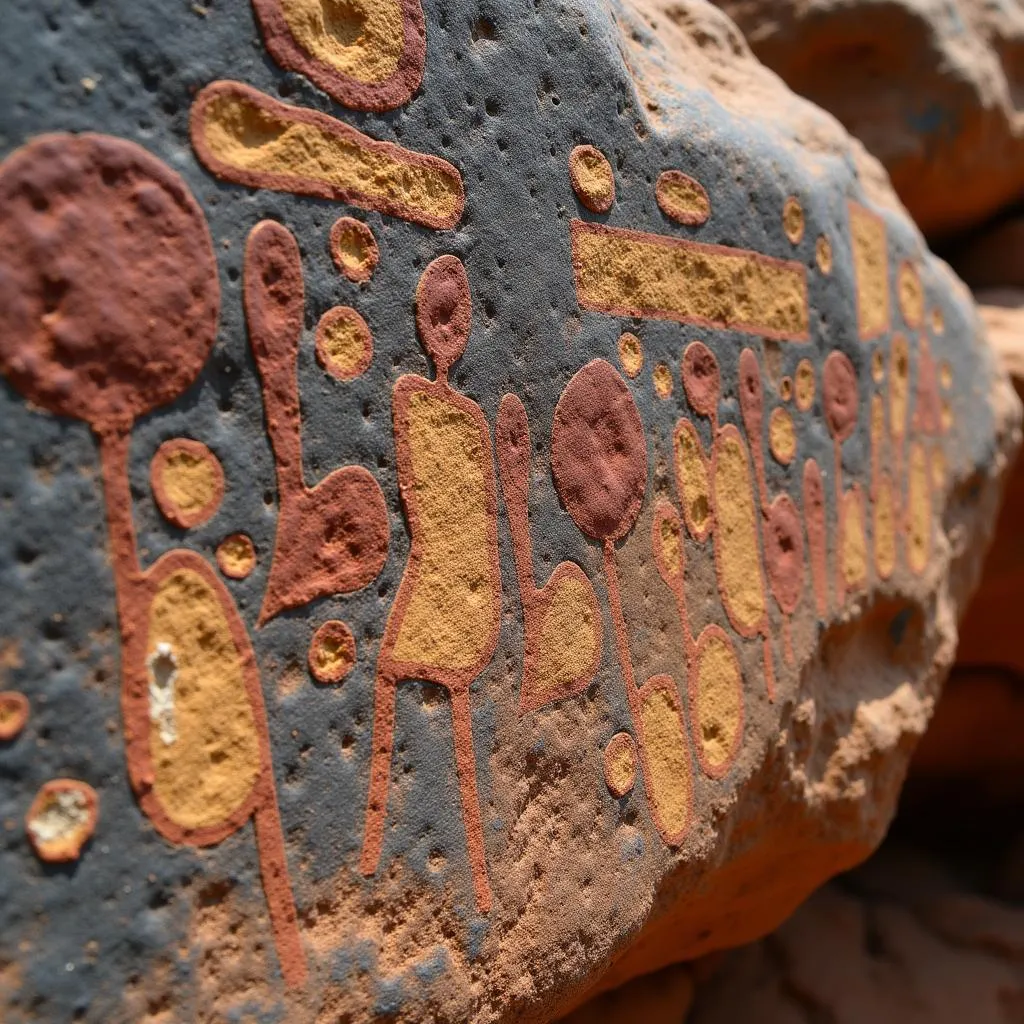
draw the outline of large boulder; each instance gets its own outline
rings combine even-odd
[[[883,162],[899,195],[928,237],[953,233],[977,225],[1024,194],[1024,10],[1019,3],[978,0],[715,0],[739,25],[757,56],[793,89],[831,112]]]
[[[784,90],[721,13],[705,5],[253,1],[211,7],[138,0],[57,7],[16,0],[6,8],[0,60],[0,539],[0,745],[0,996],[4,1020],[547,1020],[599,987],[763,935],[826,878],[865,857],[880,840],[956,645],[956,619],[975,580],[1019,426],[1019,405],[986,344],[968,293],[927,250],[876,164],[830,117]]]

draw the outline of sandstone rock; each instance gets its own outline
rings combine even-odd
[[[1024,194],[1024,11],[1018,3],[989,3],[984,0],[862,0],[852,4],[831,0],[715,0],[735,20],[760,60],[779,74],[793,90],[829,110],[884,163],[895,188],[921,229],[929,236],[952,233],[975,226]]]
[[[771,937],[729,957],[714,979],[701,989],[687,1024],[727,1024],[739,1020],[755,1020],[769,1024],[789,1024],[818,1019],[853,1024],[869,1021],[897,1024],[953,1024],[965,1020],[996,1024],[1019,1020],[1024,1012],[1024,910],[977,893],[931,856],[887,846],[863,868],[823,888]]]
[[[723,15],[706,6],[452,4],[323,4],[286,0],[193,7],[138,0],[52,9],[14,0],[0,38],[0,371],[1,681],[12,735],[1,746],[0,962],[4,1020],[42,1019],[537,1021],[570,1011],[601,986],[754,938],[775,926],[822,880],[866,856],[882,835],[955,645],[957,615],[975,579],[1020,410],[983,339],[968,292],[926,250],[870,156],[758,65]],[[22,822],[55,778],[91,799],[46,810],[74,860],[40,861]]]

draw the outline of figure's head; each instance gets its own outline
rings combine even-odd
[[[455,255],[443,255],[430,263],[421,276],[416,293],[416,322],[421,342],[435,364],[439,380],[445,380],[451,365],[461,357],[468,341],[472,316],[472,305],[468,278],[463,263]]]

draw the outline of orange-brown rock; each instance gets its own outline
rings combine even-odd
[[[737,22],[757,56],[794,90],[834,114],[884,164],[901,198],[925,234],[937,236],[973,227],[1024,194],[1024,9],[1016,2],[921,0],[714,0]]]

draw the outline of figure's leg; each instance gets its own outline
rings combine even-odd
[[[305,983],[307,976],[307,962],[300,935],[291,887],[281,824],[272,774],[266,774],[261,784],[263,792],[254,813],[254,827],[262,881],[269,912],[275,945],[285,982],[290,987],[298,987]],[[269,764],[264,768],[265,773],[272,773],[272,768]]]
[[[394,735],[395,704],[397,681],[391,674],[379,669],[375,685],[375,699],[370,780],[367,803],[360,871],[367,876],[373,875],[377,869],[381,853],[390,784],[390,773]]]
[[[473,746],[470,700],[468,689],[459,688],[450,692],[452,711],[454,744],[464,822],[467,838],[468,853],[472,870],[474,891],[478,910],[482,913],[489,912],[491,905],[491,894],[486,865],[486,855],[476,782],[476,764]]]

